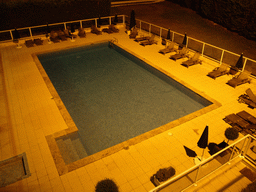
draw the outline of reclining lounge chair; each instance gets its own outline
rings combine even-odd
[[[226,74],[229,74],[229,69],[230,71],[229,65],[228,65],[224,63],[223,62],[220,66],[220,67],[215,68],[215,69],[207,74],[207,76],[212,77],[210,78],[216,79],[216,78]]]
[[[82,38],[86,37],[86,33],[84,29],[85,28],[79,28],[78,31],[78,35],[81,39]]]
[[[187,57],[188,56],[188,52],[189,52],[188,48],[184,47],[183,46],[182,50],[180,50],[177,54],[170,56],[170,59],[172,59],[176,61],[176,60]]]
[[[244,70],[244,71],[239,74],[239,75],[234,77],[226,83],[229,85],[235,88],[237,86],[243,84],[252,82],[251,81],[251,79],[249,77],[251,73],[251,72]]]
[[[25,43],[26,47],[29,47],[27,48],[32,47],[34,46],[34,42],[31,38],[30,40],[26,40]]]
[[[129,38],[131,38],[135,39],[138,34],[138,29],[135,27],[134,27],[130,35],[129,34]]]
[[[182,62],[182,64],[180,64],[188,68],[189,67],[193,65],[200,64],[202,64],[202,61],[199,59],[201,55],[201,53],[197,52],[195,52],[193,56],[189,59],[186,61]]]
[[[174,52],[178,50],[179,49],[175,48],[176,44],[175,42],[171,41],[168,46],[164,49],[159,50],[159,53],[166,54],[172,52]]]
[[[99,30],[98,29],[95,25],[92,25],[91,28],[91,33],[93,33],[97,35],[101,35],[103,33]]]
[[[243,110],[243,111],[238,112],[237,115],[244,119],[245,120],[251,123],[252,124],[256,125],[256,117],[247,112]]]
[[[240,126],[242,128],[247,128],[250,124],[250,123],[244,120],[244,119],[237,115],[233,113],[231,114],[226,116],[223,120],[227,123],[233,126],[236,125]]]
[[[119,28],[118,30],[112,23],[110,26],[109,24],[109,28],[112,32],[117,33],[119,32]]]
[[[157,44],[157,41],[154,40],[155,36],[156,35],[152,35],[150,38],[150,39],[140,42],[140,45],[144,46],[148,45]]]
[[[36,38],[38,39],[34,39],[34,43],[37,45],[43,45],[43,40],[40,39],[42,38]]]
[[[238,100],[240,103],[244,103],[246,104],[251,108],[256,108],[256,95],[254,95],[254,94],[250,88],[246,90],[246,94],[244,94],[240,96],[239,96]]]
[[[149,40],[150,38],[150,36],[142,36],[140,37],[136,37],[135,40],[137,42],[146,41],[144,40]]]

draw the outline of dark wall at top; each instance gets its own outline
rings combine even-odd
[[[60,22],[91,18],[96,18],[100,16],[109,16],[110,12],[111,4],[111,0],[30,0],[26,1],[20,0],[14,1],[8,1],[0,3],[0,30],[5,30],[9,29],[26,27],[40,25],[44,25],[47,23],[56,23]]]
[[[192,9],[196,11],[199,14],[223,26],[232,31],[238,32],[241,35],[247,37],[245,38],[256,40],[256,0],[168,0],[173,2]]]

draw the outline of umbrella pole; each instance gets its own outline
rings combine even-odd
[[[200,161],[202,162],[204,154],[205,149],[203,149],[203,151]]]

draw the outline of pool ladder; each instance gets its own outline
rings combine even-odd
[[[114,37],[112,38],[114,39],[110,40],[110,45],[113,49],[115,47],[113,46],[115,42],[118,43],[118,39]]]

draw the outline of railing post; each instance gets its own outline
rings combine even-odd
[[[64,28],[66,31],[66,23],[64,23]]]
[[[33,38],[32,32],[30,27],[29,26],[29,30],[31,38]]]
[[[186,42],[186,49],[188,46],[188,41],[189,37],[187,37]]]
[[[205,43],[203,43],[202,52],[201,56],[202,55],[203,57],[204,53]]]
[[[174,32],[172,32],[172,41],[174,41]]]
[[[140,32],[141,30],[141,19],[140,21]]]
[[[111,17],[109,17],[109,25],[111,25]]]
[[[151,23],[149,26],[149,35],[151,32]]]
[[[222,63],[224,52],[224,50],[222,50],[222,54],[220,60],[220,65]]]
[[[95,25],[97,28],[97,19],[95,17]]]
[[[83,28],[81,19],[80,22],[80,28]]]
[[[247,58],[245,58],[245,61],[243,65],[242,71],[244,71],[247,61]]]
[[[10,29],[10,35],[13,42],[13,37],[12,32]]]
[[[123,26],[125,23],[125,15],[123,15]]]
[[[161,40],[162,32],[162,28],[160,28],[160,38]]]

